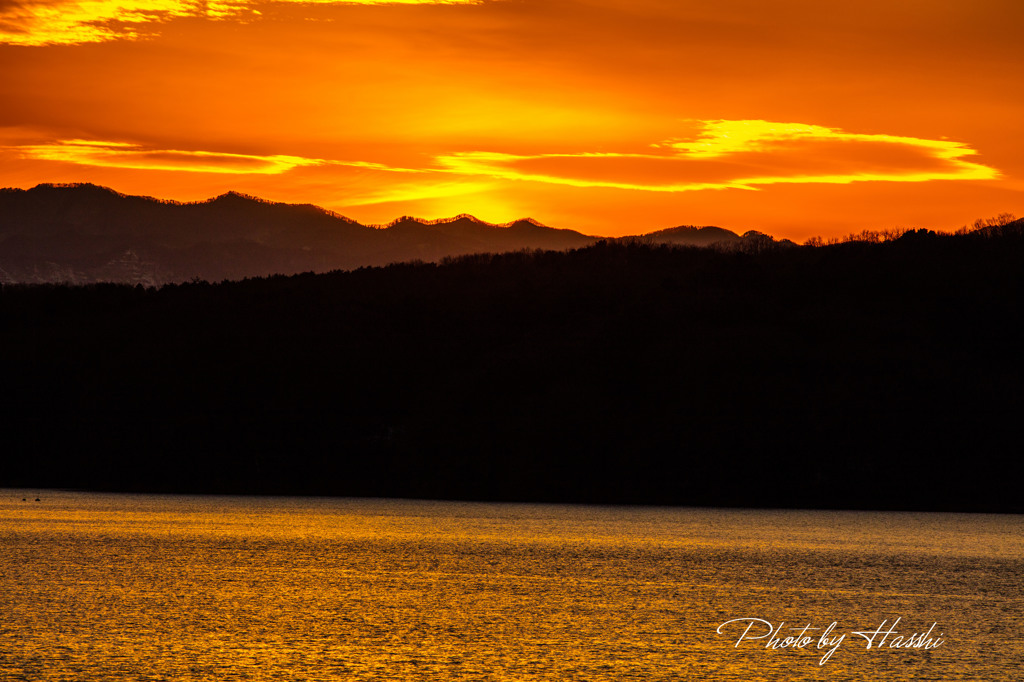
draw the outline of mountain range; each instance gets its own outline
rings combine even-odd
[[[409,261],[432,262],[461,255],[529,250],[566,250],[588,246],[601,239],[575,231],[548,227],[528,218],[497,226],[466,215],[428,221],[404,216],[385,225],[366,225],[315,205],[276,203],[232,191],[202,202],[182,203],[124,194],[93,184],[41,184],[31,189],[0,189],[0,283],[63,282],[77,284],[108,282],[155,285],[193,280],[220,281],[283,274],[345,270]],[[625,239],[668,244],[741,248],[775,242],[771,237],[754,231],[741,235],[723,228],[682,226]]]

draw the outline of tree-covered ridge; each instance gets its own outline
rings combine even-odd
[[[1,427],[6,443],[1,484],[115,489],[808,507],[1020,510],[1019,420],[1024,362],[1024,239],[1020,221],[959,236],[913,231],[891,241],[733,251],[607,241],[567,252],[515,252],[329,273],[147,288],[114,285],[0,288],[0,373],[4,379]]]
[[[92,184],[42,184],[28,190],[0,188],[0,283],[60,283],[83,284],[110,282],[156,286],[199,279],[216,281],[386,265],[406,261],[434,262],[461,255],[508,252],[526,249],[566,250],[590,245],[600,240],[572,230],[551,228],[529,217],[502,224],[487,223],[467,214],[432,220],[404,216],[382,225],[363,225],[347,217],[310,204],[295,205],[269,201],[233,191],[204,201],[178,202],[124,194]],[[740,234],[721,227],[684,225],[619,239],[650,244],[671,244],[753,252],[796,244],[752,230]],[[864,231],[844,238],[812,239],[807,244],[821,245],[852,241],[885,241],[897,238],[907,230]],[[1008,222],[1013,216],[1007,214],[975,224],[974,228]],[[633,234],[635,226],[623,225],[622,233]]]
[[[573,231],[546,227],[529,218],[498,226],[464,215],[436,221],[403,217],[384,225],[363,225],[342,215],[315,206],[275,203],[233,191],[203,202],[183,203],[122,194],[104,187],[81,185],[40,185],[29,190],[0,190],[0,283],[88,283],[115,282],[156,286],[199,278],[210,281],[382,265],[409,260],[431,261],[468,253],[513,251],[526,248],[565,249],[592,244],[594,239]]]

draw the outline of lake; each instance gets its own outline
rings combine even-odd
[[[998,515],[617,507],[350,499],[131,495],[0,489],[0,680],[882,680],[1019,680],[1024,663],[1024,516]]]

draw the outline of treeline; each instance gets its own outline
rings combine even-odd
[[[877,243],[896,240],[906,234],[915,230],[904,228],[891,228],[880,230],[873,230],[865,229],[858,233],[852,233],[842,237],[835,237],[825,238],[818,236],[810,238],[804,244],[808,246],[821,246],[852,242],[862,242]],[[1000,235],[1003,228],[1017,222],[1016,216],[1008,212],[1003,212],[994,217],[977,219],[970,225],[963,225],[952,234],[959,236],[974,233],[991,237]]]
[[[610,241],[569,252],[516,252],[312,275],[164,286],[8,286],[0,289],[0,435],[4,450],[0,485],[126,490],[396,496],[477,499],[839,508],[1024,511],[1019,492],[1024,330],[1024,238],[1019,223],[957,237],[917,231],[890,241],[736,252]]]

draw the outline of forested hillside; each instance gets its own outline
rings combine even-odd
[[[890,242],[736,251],[608,242],[567,252],[519,252],[324,274],[146,288],[123,285],[0,287],[3,464],[0,486],[57,486],[128,490],[404,496],[445,498],[893,509],[1024,510],[1019,493],[1024,334],[1024,236],[1020,222],[957,236],[912,231]]]

